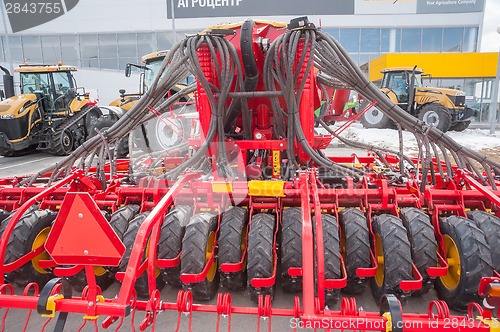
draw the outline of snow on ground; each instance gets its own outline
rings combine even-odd
[[[399,150],[399,136],[397,130],[387,129],[364,129],[360,123],[354,123],[342,132],[340,136],[351,140],[384,148],[395,150]],[[500,132],[495,135],[490,135],[488,129],[467,129],[462,132],[451,131],[447,133],[449,136],[460,144],[475,151],[500,151]],[[415,139],[412,133],[403,130],[403,139],[405,152],[410,155],[414,155],[418,154],[418,147]],[[323,128],[316,128],[317,132],[321,134],[328,134]],[[338,129],[343,123],[338,124],[330,127],[334,130]],[[333,146],[340,144],[337,139],[332,142]]]

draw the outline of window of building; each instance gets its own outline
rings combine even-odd
[[[381,51],[382,53],[395,52],[400,52],[401,29],[397,28],[393,28],[389,29],[381,29]]]
[[[354,29],[349,28],[345,29],[340,29],[339,34],[339,40],[342,45],[347,51],[348,52],[359,52],[360,29]]]
[[[462,51],[464,28],[446,28],[444,29],[443,38],[443,52],[462,52]]]
[[[99,41],[99,50],[100,68],[107,69],[118,69],[118,59],[117,38],[117,34],[100,34],[98,39]]]
[[[324,32],[330,35],[336,39],[337,40],[339,40],[339,29],[337,28],[326,28],[321,30],[325,31]]]
[[[169,37],[167,33],[168,32],[158,32],[157,34],[156,32],[157,49],[160,50],[167,50],[171,48],[172,44],[172,42]]]
[[[6,60],[5,51],[4,42],[5,37],[1,36],[0,37],[0,61],[4,61]]]
[[[154,34],[152,33],[138,33],[137,36],[137,43],[138,57],[140,58],[145,55],[151,53],[155,50],[157,50],[156,46],[156,42],[154,39]]]
[[[42,36],[41,41],[43,56],[43,62],[46,64],[56,64],[57,62],[62,60],[61,49],[60,41],[59,36]]]
[[[90,35],[81,35],[80,38],[81,65],[83,67],[99,68],[99,52],[97,38],[97,34],[92,34]]]
[[[422,29],[418,28],[403,28],[402,30],[401,43],[401,52],[421,52],[421,35]]]
[[[373,28],[369,29],[361,29],[361,52],[380,52],[380,29],[376,28]]]
[[[441,48],[443,36],[443,28],[424,28],[422,35],[422,52],[441,52]]]
[[[38,36],[22,36],[22,40],[23,50],[25,60],[31,63],[42,63],[43,61],[40,37]]]
[[[79,40],[78,36],[69,36],[61,35],[60,37],[62,60],[64,64],[71,65],[80,66],[79,59]]]
[[[137,57],[137,39],[136,34],[130,33],[126,34],[118,34],[118,54],[120,58],[124,58],[126,57],[133,58]]]
[[[466,27],[465,30],[464,35],[463,52],[474,52],[478,51],[477,49],[478,29],[477,27]]]
[[[17,36],[9,36],[10,53],[12,60],[12,61],[23,62],[24,60],[23,52],[22,48],[21,37]]]

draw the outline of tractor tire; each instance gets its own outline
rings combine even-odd
[[[467,212],[468,218],[474,221],[476,225],[485,235],[486,242],[487,242],[491,249],[492,257],[492,261],[493,267],[496,271],[500,271],[500,219],[494,215],[485,211],[477,210]]]
[[[419,209],[415,208],[405,208],[401,210],[400,217],[407,231],[407,235],[410,242],[412,259],[415,265],[422,276],[423,280],[421,289],[414,292],[412,295],[419,296],[423,295],[429,292],[435,280],[430,278],[427,272],[427,268],[438,266],[437,249],[437,242],[434,235],[434,228],[431,223],[429,216]]]
[[[446,250],[446,254],[449,264],[449,269],[447,275],[443,277],[439,277],[435,284],[435,288],[440,299],[445,301],[450,308],[461,311],[466,310],[470,302],[479,302],[478,287],[482,277],[491,276],[493,272],[490,247],[487,243],[484,233],[470,220],[462,217],[454,216],[440,219],[440,229],[443,236]],[[450,258],[455,261],[450,263]]]
[[[337,220],[334,216],[326,214],[322,214],[323,247],[324,253],[324,273],[325,279],[339,279],[342,275],[341,270],[340,257],[341,253],[339,232]],[[339,298],[339,289],[325,289],[325,304],[331,309],[337,302]],[[316,239],[314,242],[317,243]]]
[[[92,127],[88,131],[88,139],[98,135],[97,131],[103,133],[115,124],[118,120],[118,118],[107,115],[105,115],[100,117],[94,122]],[[118,159],[124,158],[128,155],[129,151],[128,140],[128,135],[121,139],[115,147],[116,149],[116,155]]]
[[[233,206],[224,213],[221,221],[218,245],[218,259],[219,267],[225,263],[237,263],[242,260],[242,256],[245,251],[247,243],[247,235],[248,213],[246,209],[237,206]],[[246,262],[243,260],[243,266],[241,271],[233,273],[223,273],[219,268],[221,286],[229,290],[244,290],[246,287],[247,274],[246,276]]]
[[[468,128],[470,126],[471,122],[472,121],[460,121],[462,122],[458,122],[452,125],[449,130],[458,131],[456,132],[461,132]]]
[[[70,154],[74,149],[75,144],[75,140],[71,131],[69,128],[65,128],[65,123],[63,123],[57,127],[53,135],[52,145],[50,149],[49,148],[49,153],[58,156],[66,156]]]
[[[135,216],[139,212],[140,206],[136,205],[126,205],[119,209],[111,215],[111,219],[109,221],[110,225],[120,240],[122,240],[130,222]],[[114,282],[113,273],[117,271],[118,267],[110,267],[94,266],[94,272],[96,280],[96,284],[104,291]],[[76,291],[81,292],[88,284],[85,270],[82,270],[75,275],[67,278],[70,283]]]
[[[25,214],[20,218],[8,240],[4,260],[7,265],[19,259],[31,251],[35,247],[42,245],[45,241],[50,231],[51,226],[57,215],[55,212],[48,210],[35,210]],[[42,287],[52,278],[52,273],[41,268],[37,263],[40,259],[49,259],[49,254],[45,251],[32,260],[16,270],[6,274],[7,278],[16,285],[23,287],[33,281]]]
[[[376,276],[371,279],[372,288],[372,293],[377,303],[379,303],[383,296],[387,294],[393,294],[399,297],[404,293],[400,288],[400,280],[413,280],[412,271],[411,246],[407,236],[407,232],[400,219],[394,216],[386,214],[382,214],[374,217],[372,223],[372,228],[376,238],[374,239],[376,251],[376,257],[383,257],[383,263],[379,263]]]
[[[165,217],[161,230],[158,246],[158,257],[164,259],[174,259],[181,253],[182,247],[182,243],[185,232],[185,229],[189,222],[193,212],[192,208],[188,206],[178,206],[170,211]],[[178,288],[182,287],[182,283],[180,280],[180,262],[177,266],[170,268],[163,269],[162,274],[164,281],[170,285]]]
[[[291,277],[288,273],[288,269],[294,267],[302,268],[302,211],[300,208],[292,207],[284,210],[282,218],[281,241],[281,262],[282,288],[284,292],[291,293],[296,293],[302,291],[302,277]]]
[[[4,210],[3,209],[1,213],[0,232],[0,237],[2,236],[8,224],[17,210],[16,208],[15,210],[8,212]],[[29,207],[25,213],[22,215],[24,216],[38,209],[39,205],[34,205],[30,207]]]
[[[418,111],[418,118],[422,121],[427,125],[430,126],[432,125],[443,132],[447,132],[450,128],[451,124],[451,115],[448,109],[443,106],[444,105],[434,102],[423,105]]]
[[[197,274],[202,272],[206,265],[210,254],[213,249],[213,244],[216,238],[216,233],[218,225],[218,216],[208,213],[201,213],[193,216],[186,227],[186,231],[182,243],[181,266],[181,274]],[[219,281],[219,275],[217,272],[217,259],[214,259],[205,279],[200,282],[189,285],[183,285],[184,290],[191,289],[194,299],[201,301],[208,301],[214,298],[218,289]]]
[[[145,212],[137,215],[135,217],[129,224],[128,228],[123,237],[123,244],[125,245],[126,249],[118,268],[119,271],[125,272],[127,267],[134,244],[137,235],[140,227],[146,218],[149,214],[149,212]],[[146,271],[135,280],[135,288],[137,295],[138,299],[149,299],[149,293],[148,278],[147,271]],[[159,273],[156,277],[156,289],[161,290],[164,286],[164,282]],[[144,250],[143,259],[147,258],[147,250]]]
[[[366,287],[366,279],[359,278],[356,273],[357,268],[367,268],[371,267],[370,240],[368,227],[366,218],[361,210],[354,208],[348,208],[339,212],[339,220],[342,232],[341,245],[344,261],[346,266],[347,278],[347,286],[341,290],[347,294],[361,294]]]
[[[396,128],[395,123],[385,114],[381,110],[375,106],[373,106],[369,109],[361,116],[360,121],[364,128],[371,129],[371,128],[378,129],[392,129]],[[364,107],[368,105],[367,103],[365,106],[361,106],[360,109],[364,109]]]
[[[12,212],[5,211],[7,210],[0,209],[0,223],[1,223],[7,218],[8,218],[11,213]],[[1,235],[1,234],[4,232],[0,233],[0,237]]]
[[[15,151],[11,150],[4,150],[1,152],[0,153],[1,156],[8,157],[16,157],[25,155],[35,151],[37,147],[37,145],[34,145],[27,148],[20,150]]]
[[[247,285],[250,297],[253,302],[257,303],[259,295],[270,295],[272,299],[274,295],[274,286],[259,289],[255,288],[251,285],[252,278],[268,278],[272,276],[274,267],[273,248],[275,225],[275,217],[266,213],[260,213],[252,216],[250,223],[248,237],[247,276]]]

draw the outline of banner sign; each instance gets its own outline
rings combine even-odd
[[[417,0],[355,0],[355,13],[358,14],[416,14]]]
[[[417,9],[417,14],[442,13],[455,13],[478,12],[482,12],[484,9],[484,0],[418,0]]]
[[[286,16],[298,15],[296,16],[309,15],[354,15],[354,0],[344,0],[340,1],[324,0],[310,0],[306,1],[302,0],[173,0],[175,18],[229,17],[238,16],[250,17],[277,16],[283,15]],[[168,19],[172,18],[172,10],[171,6],[172,0],[167,0]]]

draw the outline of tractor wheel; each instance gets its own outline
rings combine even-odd
[[[192,208],[188,206],[178,206],[172,210],[165,216],[158,245],[158,257],[164,259],[172,259],[177,257],[181,253],[183,237],[185,232],[185,228],[189,222],[193,212]],[[180,263],[176,267],[168,268],[162,270],[162,273],[164,281],[172,286],[180,288],[182,284],[180,280]]]
[[[428,293],[434,282],[434,280],[430,278],[427,272],[428,267],[436,267],[438,263],[437,254],[437,242],[434,235],[434,228],[431,223],[429,216],[419,209],[415,208],[405,208],[401,210],[401,219],[407,231],[408,238],[410,242],[412,259],[423,278],[422,287],[421,289],[414,292],[413,295],[419,296]]]
[[[126,205],[119,209],[111,215],[110,225],[120,240],[123,240],[123,237],[128,227],[129,223],[139,211],[140,207],[137,205]],[[114,282],[112,275],[118,269],[115,267],[110,267],[94,266],[94,272],[96,280],[96,284],[104,291]],[[75,290],[81,292],[88,284],[85,270],[82,270],[75,275],[68,277],[68,280]]]
[[[373,106],[365,112],[361,117],[360,120],[364,128],[387,129],[387,128],[392,129],[396,127],[393,121],[385,114],[381,110],[375,106]],[[365,107],[361,106],[361,110]]]
[[[274,267],[273,248],[275,225],[275,217],[266,213],[260,213],[252,216],[249,227],[248,241],[247,276],[247,285],[251,300],[257,303],[259,295],[267,295],[274,296],[274,286],[259,289],[255,288],[251,285],[252,278],[268,278],[272,276]]]
[[[291,277],[288,273],[288,269],[294,267],[302,268],[302,211],[300,208],[292,207],[284,210],[282,218],[281,243],[281,258],[282,280],[282,287],[284,292],[293,293],[300,292],[302,289],[302,277]]]
[[[449,130],[458,131],[456,132],[461,132],[468,128],[471,123],[471,121],[460,121],[462,122],[458,122],[454,124],[453,124]]]
[[[443,132],[449,131],[451,124],[451,115],[449,111],[441,104],[435,102],[423,105],[418,112],[418,118],[426,124],[430,126],[432,125]]]
[[[98,118],[94,122],[92,127],[88,131],[88,139],[92,138],[98,134],[97,131],[103,133],[106,131],[116,123],[118,119],[116,117],[105,115]],[[116,147],[117,150],[116,153],[117,158],[124,158],[128,155],[129,151],[128,140],[128,135],[121,139]]]
[[[205,267],[212,252],[214,250],[213,245],[216,238],[216,233],[218,225],[218,216],[208,213],[201,213],[193,216],[186,227],[186,231],[182,243],[181,266],[181,274],[197,274],[202,272]],[[194,299],[202,301],[207,301],[213,299],[218,289],[219,279],[219,275],[217,272],[217,259],[214,259],[206,277],[203,281],[189,285],[184,285],[184,289],[191,289]]]
[[[491,249],[492,255],[492,261],[493,267],[496,271],[500,271],[500,219],[494,215],[485,211],[477,210],[467,212],[468,218],[474,221],[476,225],[484,234],[487,242]]]
[[[340,241],[338,225],[335,217],[327,214],[322,214],[323,247],[324,251],[324,271],[325,279],[337,279],[341,277],[340,254],[341,254],[340,247]],[[325,302],[328,307],[332,308],[337,303],[339,296],[339,289],[330,289],[332,290],[325,289]]]
[[[248,213],[246,209],[237,206],[233,206],[223,214],[220,227],[220,231],[218,245],[218,259],[219,267],[225,263],[239,263],[242,259],[242,255],[246,249],[247,241],[247,235]],[[221,286],[229,290],[244,290],[246,286],[246,261],[243,261],[242,271],[232,273],[222,273],[219,269]]]
[[[359,278],[356,274],[357,268],[367,268],[371,267],[370,240],[366,217],[364,216],[363,212],[355,208],[348,208],[339,212],[339,219],[342,233],[341,244],[342,253],[346,267],[347,277],[348,278],[346,287],[341,290],[348,294],[358,294],[362,293],[366,286],[366,280]]]
[[[126,270],[134,244],[137,235],[140,227],[146,218],[149,214],[149,212],[145,212],[137,215],[135,217],[129,224],[128,228],[123,237],[123,243],[126,248],[126,250],[119,265],[119,271],[126,271]],[[146,271],[135,280],[135,288],[138,298],[143,299],[149,299],[149,293],[148,278],[147,271]],[[164,286],[164,282],[160,275],[159,271],[156,271],[156,289],[161,290]],[[147,258],[148,252],[147,246],[143,254],[143,259]]]
[[[12,213],[7,211],[5,211],[7,210],[0,209],[0,223],[1,223]],[[1,235],[1,234],[4,232],[0,233],[0,237]]]
[[[69,128],[64,128],[65,124],[63,123],[55,129],[55,132],[53,136],[52,145],[51,149],[49,151],[51,154],[59,156],[66,156],[70,154],[74,150],[75,142],[72,132]]]
[[[22,216],[16,225],[8,241],[4,260],[6,264],[11,263],[19,259],[34,249],[42,246],[45,242],[50,231],[52,223],[55,219],[57,214],[49,210],[34,210]],[[36,282],[39,286],[43,286],[51,279],[52,275],[49,271],[45,270],[38,265],[38,261],[49,258],[49,254],[45,251],[13,272],[7,273],[6,277],[18,286],[23,287],[32,282]]]
[[[456,310],[465,310],[470,302],[479,302],[480,298],[477,293],[479,284],[482,277],[491,276],[493,272],[490,247],[486,242],[484,233],[470,220],[462,217],[455,216],[451,216],[446,218],[441,218],[440,223],[440,229],[444,239],[444,243],[446,251],[446,257],[449,267],[447,275],[439,278],[435,284],[435,288],[440,299],[446,301],[449,307]]]
[[[385,214],[373,217],[372,226],[375,237],[374,241],[376,250],[375,254],[378,260],[378,266],[375,277],[372,278],[372,293],[378,304],[385,294],[393,294],[397,296],[402,295],[402,291],[399,286],[401,280],[413,280],[412,271],[412,264],[410,244],[406,231],[400,219],[391,215]]]

